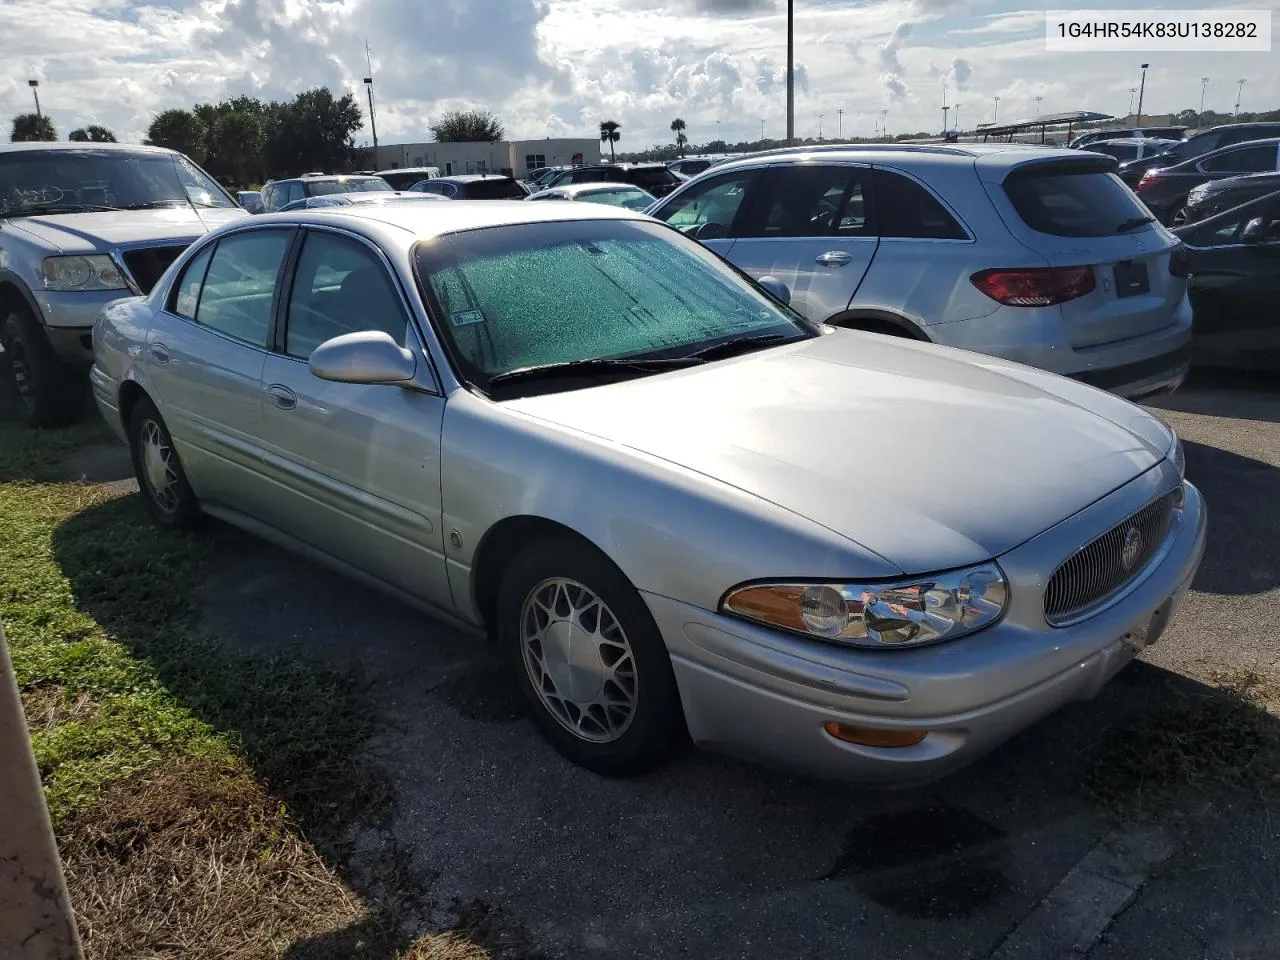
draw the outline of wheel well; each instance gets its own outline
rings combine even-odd
[[[487,532],[478,547],[472,567],[472,592],[477,611],[487,625],[492,625],[498,594],[508,563],[526,545],[536,541],[553,538],[572,538],[598,551],[598,547],[587,538],[561,523],[540,517],[523,515],[505,518]]]
[[[870,332],[922,341],[928,340],[915,325],[906,319],[885,314],[847,314],[827,321],[828,325],[847,329]]]
[[[11,282],[0,282],[0,320],[4,319],[13,311],[19,311],[30,314],[32,310],[27,299],[19,288]]]
[[[145,390],[133,380],[126,380],[120,388],[118,404],[121,422],[127,429],[132,410],[138,401],[147,396]]]

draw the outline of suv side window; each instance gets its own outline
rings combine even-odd
[[[868,168],[803,164],[789,164],[767,168],[746,222],[738,235],[743,237],[770,238],[865,235],[869,232],[864,201],[864,190],[871,174]]]
[[[689,235],[701,239],[713,239],[734,236],[733,227],[743,208],[743,202],[753,182],[760,172],[756,170],[747,170],[714,177],[710,177],[684,191],[653,215]]]
[[[874,173],[875,193],[880,237],[897,238],[969,240],[967,232],[930,192],[908,177],[877,168]]]
[[[213,250],[216,244],[210,244],[190,261],[184,269],[182,276],[174,287],[169,308],[170,312],[190,320],[195,320],[200,294]]]
[[[1273,200],[1266,203],[1253,203],[1245,204],[1216,224],[1195,225],[1189,229],[1184,228],[1180,235],[1190,245],[1196,247],[1212,247],[1239,243],[1239,236],[1245,226],[1252,220],[1260,217],[1273,221],[1280,221],[1280,200]]]
[[[308,193],[304,188],[304,183],[295,180],[284,184],[284,203],[288,203],[303,199]]]
[[[1218,146],[1226,146],[1249,141],[1269,138],[1280,136],[1280,127],[1269,127],[1247,126],[1242,125],[1234,129],[1230,128],[1223,132]]]
[[[273,212],[278,208],[279,202],[279,187],[275,184],[267,184],[262,188],[261,197],[264,212]]]
[[[278,273],[292,234],[291,230],[253,230],[227,236],[218,241],[207,270],[196,310],[195,322],[238,340],[263,348],[267,346],[273,299]]]
[[[349,238],[322,232],[314,232],[307,235],[300,255],[288,303],[285,351],[290,356],[306,359],[323,342],[346,333],[376,330],[387,332],[401,346],[405,345],[409,321],[396,287],[384,264],[365,245]]]
[[[1244,147],[1224,153],[1216,157],[1203,161],[1200,165],[1205,172],[1216,173],[1224,172],[1235,173],[1244,173],[1274,171],[1277,167],[1277,145],[1272,144],[1263,146]]]

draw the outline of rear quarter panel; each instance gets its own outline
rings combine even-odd
[[[94,361],[90,376],[95,399],[106,421],[123,440],[125,435],[119,408],[121,392],[128,381],[136,382],[144,391],[153,396],[147,379],[145,367],[141,360],[152,315],[149,300],[143,297],[131,297],[112,302],[103,309],[93,326]]]

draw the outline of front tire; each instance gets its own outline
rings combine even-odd
[[[60,361],[39,324],[26,310],[13,310],[0,323],[0,344],[3,348],[4,365],[12,382],[20,415],[28,426],[39,428],[63,427],[79,422],[84,412],[87,394],[87,378]]]
[[[201,517],[196,497],[187,480],[167,427],[150,398],[142,397],[134,405],[129,417],[129,442],[136,478],[148,512],[159,525],[167,529],[187,529],[196,525]]]
[[[519,552],[504,576],[497,603],[497,634],[540,732],[563,756],[583,767],[605,776],[631,776],[646,772],[668,759],[680,744],[685,729],[678,693],[667,648],[643,599],[619,569],[592,548],[567,537],[536,543]]]

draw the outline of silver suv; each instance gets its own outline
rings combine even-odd
[[[0,382],[7,379],[16,390],[21,415],[32,426],[60,426],[76,420],[86,406],[87,374],[93,359],[91,328],[101,309],[110,301],[147,293],[177,256],[196,238],[233,218],[249,216],[216,182],[180,153],[160,148],[125,144],[41,143],[0,144]]]
[[[1187,374],[1191,328],[1185,252],[1114,173],[1116,161],[1099,153],[1011,145],[839,146],[770,151],[715,166],[656,203],[647,212],[699,240],[755,278],[772,277],[791,288],[791,305],[810,319],[844,327],[905,336],[1006,358],[1072,377],[1134,399],[1176,389]]]

